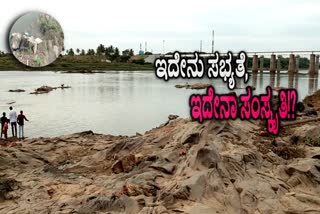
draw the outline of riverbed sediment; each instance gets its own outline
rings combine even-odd
[[[131,136],[117,136],[96,134],[90,131],[52,138],[38,138],[2,143],[0,149],[0,213],[153,213],[304,213],[320,213],[320,208],[320,121],[316,120],[296,125],[292,124],[282,128],[280,135],[275,137],[267,134],[258,121],[208,121],[201,124],[197,122],[175,116],[170,118],[167,122],[142,134]],[[317,117],[317,115],[300,114],[298,121]],[[315,103],[304,103],[311,108]]]

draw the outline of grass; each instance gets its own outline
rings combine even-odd
[[[142,65],[133,63],[127,63],[117,62],[111,63],[101,62],[102,58],[95,56],[61,56],[53,63],[47,66],[40,68],[27,67],[21,63],[12,55],[0,56],[0,71],[9,71],[13,70],[30,71],[39,71],[43,70],[48,71],[71,71],[69,72],[88,71],[137,71],[154,70],[153,65],[151,64],[146,64]]]
[[[62,32],[62,30],[60,26],[57,21],[51,18],[49,19],[44,18],[46,17],[40,17],[39,19],[40,25],[40,29],[42,29],[43,33],[44,33],[50,30],[53,30],[58,33]]]

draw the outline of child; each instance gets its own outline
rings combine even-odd
[[[7,138],[7,133],[9,125],[8,126],[8,121],[6,122],[5,123],[3,127],[3,133],[5,137],[6,140]]]
[[[8,117],[7,119],[6,114],[7,113],[3,112],[3,116],[0,118],[1,126],[1,139],[3,134],[4,134],[6,140],[7,138],[8,122]],[[6,129],[5,127],[6,125]]]

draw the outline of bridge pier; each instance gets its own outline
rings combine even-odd
[[[319,70],[319,55],[316,55],[315,60],[315,73],[318,74]]]
[[[264,57],[262,54],[260,57],[260,72],[263,72],[264,68]]]
[[[270,84],[271,88],[274,88],[275,86],[275,72],[270,72]]]
[[[315,72],[315,54],[312,53],[310,56],[309,67],[309,72],[310,74],[314,74]]]
[[[298,73],[299,71],[299,65],[300,57],[298,54],[296,57],[296,67],[295,72]]]
[[[275,73],[276,69],[276,55],[274,54],[272,54],[270,58],[270,71],[271,73]]]
[[[295,56],[294,54],[290,54],[289,63],[288,68],[288,72],[290,73],[294,73],[296,69],[296,65]]]
[[[281,70],[281,57],[283,56],[279,55],[278,54],[277,65],[277,72],[280,72]]]
[[[254,54],[256,55],[253,55],[252,64],[252,72],[257,72],[258,70],[258,55]]]
[[[276,86],[279,87],[280,85],[280,71],[277,71],[276,75],[278,75],[276,77],[277,81]]]

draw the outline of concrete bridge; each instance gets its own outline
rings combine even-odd
[[[300,55],[309,55],[309,72],[310,74],[314,74],[318,73],[319,69],[319,55],[320,51],[276,51],[272,52],[268,51],[269,52],[247,52],[248,55],[252,55],[252,69],[251,67],[252,72],[264,71],[262,70],[266,69],[263,67],[264,63],[264,55],[262,54],[270,54],[270,65],[269,69],[270,73],[274,73],[274,72],[282,70],[280,60],[279,60],[282,55],[277,55],[276,57],[276,54],[280,54],[289,55],[289,58],[288,73],[296,73],[299,71],[299,67]],[[260,56],[257,54],[261,54]],[[317,53],[319,54],[314,54]]]
[[[319,68],[319,57],[320,51],[307,51],[297,50],[295,51],[258,51],[254,52],[252,51],[246,52],[248,57],[252,57],[252,66],[253,67],[249,68],[247,63],[247,68],[253,72],[253,73],[266,70],[264,66],[264,59],[265,59],[264,55],[270,55],[270,65],[269,69],[270,73],[274,73],[277,71],[279,72],[285,68],[281,68],[281,62],[279,59],[285,55],[289,56],[288,73],[297,73],[299,70],[300,55],[305,55],[309,56],[309,74],[318,74]],[[205,58],[209,56],[214,56],[210,53],[199,53],[200,56]],[[190,57],[193,55],[192,54],[185,53],[180,55]],[[163,57],[172,57],[172,54],[167,54]],[[228,53],[220,53],[221,56]],[[238,54],[237,52],[232,54]]]

